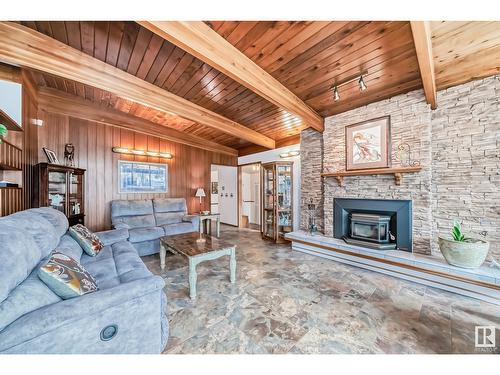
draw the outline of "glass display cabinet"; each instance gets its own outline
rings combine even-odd
[[[60,211],[65,214],[68,219],[70,226],[78,224],[84,224],[85,211],[84,210],[84,176],[85,170],[77,168],[45,163],[39,163],[35,169],[35,192],[33,202],[33,207],[51,207]]]
[[[293,178],[292,173],[293,162],[274,162],[262,165],[263,171],[263,209],[262,232],[263,238],[272,240],[278,243],[286,241],[284,235],[293,230]]]

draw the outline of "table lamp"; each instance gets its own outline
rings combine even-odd
[[[205,197],[206,195],[204,189],[200,187],[199,189],[198,187],[195,196],[195,197],[199,197],[199,205],[200,209],[199,210],[201,215],[202,211],[201,209],[202,207],[202,197]]]

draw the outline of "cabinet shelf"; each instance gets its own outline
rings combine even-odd
[[[321,177],[335,177],[339,185],[339,186],[343,186],[343,178],[351,176],[376,175],[385,174],[394,174],[395,184],[397,185],[401,185],[403,178],[403,174],[410,173],[416,173],[421,171],[422,167],[420,166],[413,166],[411,167],[399,167],[389,168],[367,169],[358,170],[350,171],[342,171],[321,173]]]
[[[36,166],[35,172],[36,176],[35,181],[36,185],[35,190],[39,192],[34,196],[33,207],[47,206],[51,206],[50,195],[57,195],[61,200],[55,200],[61,205],[53,207],[64,213],[67,217],[70,225],[83,224],[85,215],[84,208],[85,196],[84,185],[84,169],[70,167],[46,163],[41,163]],[[75,176],[77,176],[79,183],[76,183]],[[49,180],[52,178],[58,180]]]

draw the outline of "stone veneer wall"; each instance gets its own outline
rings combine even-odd
[[[423,168],[420,173],[404,175],[402,185],[396,186],[392,175],[344,177],[344,187],[339,187],[335,178],[324,178],[322,183],[315,181],[320,162],[310,159],[320,156],[318,135],[309,130],[303,132],[301,137],[302,167],[302,201],[312,197],[321,202],[319,194],[323,193],[324,211],[324,234],[333,236],[333,197],[397,199],[413,199],[413,227],[414,251],[427,254],[438,251],[437,233],[447,233],[456,219],[461,221],[465,230],[477,234],[487,230],[487,237],[492,243],[490,254],[500,257],[500,74],[438,92],[438,109],[432,112],[426,103],[421,89],[326,118],[323,136],[323,171],[345,170],[345,126],[362,121],[387,115],[391,115],[392,166],[401,165],[396,158],[398,145],[402,142],[410,144],[413,158],[419,160]],[[303,211],[300,216],[305,220],[306,216]]]
[[[309,128],[301,131],[301,144],[300,148],[301,156],[301,194],[300,217],[300,228],[304,230],[308,230],[309,214],[307,205],[312,201],[316,206],[316,223],[320,232],[324,231],[323,219],[324,215],[323,208],[323,190],[321,174],[323,167],[323,139],[322,134],[313,129]]]
[[[437,234],[448,232],[456,218],[460,221],[465,231],[476,234],[487,231],[486,237],[491,242],[490,253],[500,259],[500,74],[489,78],[474,81],[438,92],[438,108],[432,112],[432,211],[434,227],[434,249],[437,250]]]
[[[420,173],[404,175],[401,186],[395,186],[394,175],[374,175],[350,177],[344,178],[344,186],[340,187],[335,178],[330,177],[324,178],[325,234],[333,236],[334,227],[333,216],[333,197],[389,199],[413,199],[413,251],[421,253],[430,253],[432,232],[431,213],[431,112],[420,89],[409,93],[378,102],[325,119],[324,144],[324,159],[323,166],[325,171],[345,170],[345,126],[383,116],[390,115],[391,128],[391,142],[392,166],[401,165],[396,159],[397,147],[400,143],[406,143],[410,145],[414,158],[419,159],[423,169]]]

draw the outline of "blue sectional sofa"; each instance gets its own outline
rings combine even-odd
[[[147,245],[145,253],[150,253],[154,246],[148,244],[152,239],[133,229],[138,227],[132,218],[133,207],[143,207],[147,204],[131,203],[128,211],[124,204],[114,203],[128,218],[119,218],[116,214],[113,222],[128,224],[130,228],[114,230],[97,233],[106,247],[95,257],[89,257],[68,233],[68,221],[62,213],[50,208],[39,208],[22,211],[0,219],[0,353],[160,353],[166,345],[168,334],[168,322],[165,316],[166,297],[163,291],[164,280],[150,272],[140,258],[137,250],[141,243]],[[38,268],[52,252],[56,249],[80,262],[95,278],[99,287],[99,291],[63,301],[36,276]],[[141,216],[152,214],[142,208],[138,210]],[[156,223],[149,218],[148,222],[157,228]],[[158,203],[159,212],[166,206]]]
[[[166,198],[160,199],[156,198],[145,200],[114,200],[111,204],[111,216],[112,224],[115,229],[126,229],[129,234],[128,240],[135,248],[140,256],[144,256],[159,253],[159,238],[167,235],[171,235],[199,231],[199,217],[195,215],[187,215],[187,208],[185,198]]]

